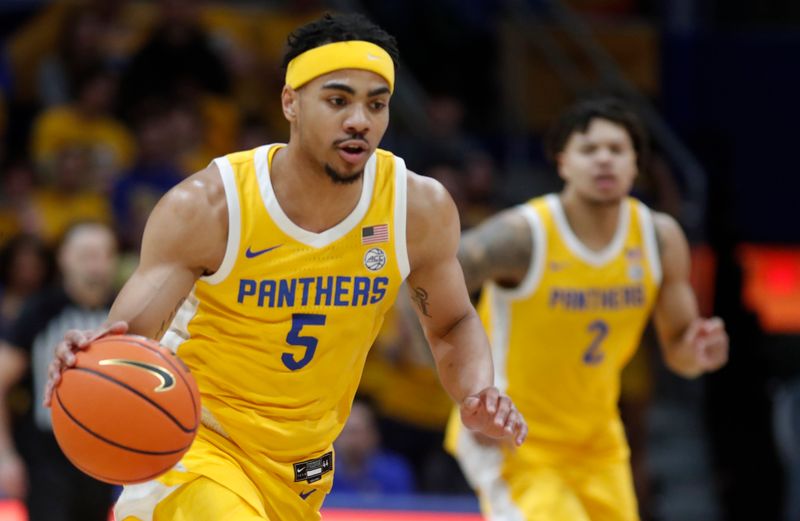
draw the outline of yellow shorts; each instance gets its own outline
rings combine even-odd
[[[558,462],[533,461],[524,454],[524,446],[517,450],[479,445],[466,430],[459,432],[456,456],[468,480],[478,494],[484,516],[490,521],[639,521],[638,510],[629,463],[625,460],[613,462],[562,461]]]
[[[247,456],[241,449],[226,438],[202,426],[191,448],[176,467],[155,480],[125,487],[115,507],[115,516],[118,521],[253,521],[266,519],[272,521],[319,520],[322,503],[332,486],[333,472],[324,473],[319,481],[309,484],[305,481],[295,482],[294,467],[290,464],[281,464],[265,458],[257,461]]]

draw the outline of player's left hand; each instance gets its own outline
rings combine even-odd
[[[725,329],[724,321],[717,317],[709,319],[698,318],[690,327],[688,333],[690,344],[693,350],[698,369],[702,372],[709,372],[718,370],[728,362],[729,339]]]
[[[489,387],[476,394],[471,395],[465,398],[460,405],[460,413],[463,424],[471,430],[495,439],[504,439],[512,438],[517,446],[521,446],[527,436],[528,428],[526,422],[519,411],[515,408],[510,398],[502,393],[495,387]]]

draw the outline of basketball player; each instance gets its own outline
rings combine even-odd
[[[326,16],[295,31],[289,38],[286,79],[280,102],[291,129],[288,145],[274,144],[222,157],[169,192],[154,209],[144,233],[140,264],[112,306],[106,329],[89,332],[72,331],[57,348],[48,395],[59,380],[61,370],[75,362],[74,352],[99,335],[126,331],[155,338],[178,352],[198,382],[203,402],[203,425],[190,451],[176,468],[152,482],[126,487],[115,509],[119,521],[303,520],[320,518],[319,509],[332,484],[334,461],[331,446],[346,421],[368,351],[403,279],[408,279],[445,388],[459,405],[465,426],[488,436],[523,442],[527,426],[508,398],[493,387],[493,368],[488,340],[468,297],[457,258],[459,223],[454,203],[440,184],[407,171],[403,160],[376,148],[387,128],[397,53],[395,39],[359,15]]]
[[[544,196],[498,214],[464,236],[458,256],[471,292],[484,285],[478,310],[492,343],[496,384],[510,395],[530,423],[528,439],[518,449],[466,431],[451,421],[447,433],[446,447],[456,456],[480,499],[485,514],[491,521],[552,520],[630,521],[639,519],[628,460],[629,452],[617,407],[621,370],[634,353],[650,314],[654,316],[665,362],[675,372],[690,379],[723,366],[727,361],[728,339],[721,319],[701,319],[689,281],[689,255],[686,238],[676,222],[666,215],[655,213],[628,195],[647,146],[642,126],[630,109],[609,98],[577,103],[562,116],[549,135],[548,151],[566,185],[561,193]]]

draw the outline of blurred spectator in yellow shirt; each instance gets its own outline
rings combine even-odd
[[[111,115],[117,83],[117,78],[111,71],[102,67],[95,67],[78,78],[74,87],[75,101],[69,104],[52,107],[41,114],[34,124],[31,149],[35,163],[46,174],[51,173],[60,153],[67,149],[78,147],[84,149],[88,153],[86,169],[83,173],[96,190],[107,191],[118,173],[132,164],[135,151],[134,141],[128,130]]]
[[[86,176],[91,160],[91,150],[81,147],[73,146],[60,149],[54,159],[53,182],[38,190],[33,197],[34,210],[39,219],[36,232],[51,246],[58,242],[66,229],[73,223],[79,221],[95,221],[110,224],[112,220],[112,212],[107,196],[97,189]]]

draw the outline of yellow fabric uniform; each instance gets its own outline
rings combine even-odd
[[[325,232],[315,233],[297,227],[283,212],[271,187],[269,168],[273,155],[283,145],[270,145],[215,160],[224,182],[229,212],[229,234],[226,254],[217,273],[198,281],[161,343],[172,347],[191,370],[200,388],[204,411],[203,426],[193,446],[177,468],[151,483],[126,487],[116,509],[118,519],[215,521],[228,518],[231,500],[255,519],[287,520],[319,519],[318,511],[332,484],[332,463],[304,464],[327,455],[347,419],[368,352],[409,268],[405,242],[406,204],[406,172],[403,160],[379,149],[366,164],[361,198],[349,216]],[[197,496],[210,497],[197,505],[190,498]]]
[[[571,231],[558,196],[549,194],[520,207],[532,231],[533,255],[525,279],[515,289],[505,289],[489,283],[484,289],[478,310],[492,344],[497,386],[507,392],[529,423],[529,437],[520,449],[481,446],[452,416],[445,445],[459,460],[473,486],[479,491],[483,508],[490,520],[638,520],[628,461],[629,453],[617,407],[622,369],[635,351],[658,294],[661,272],[651,213],[642,203],[630,198],[622,203],[617,232],[607,247],[599,253],[586,248]]]

